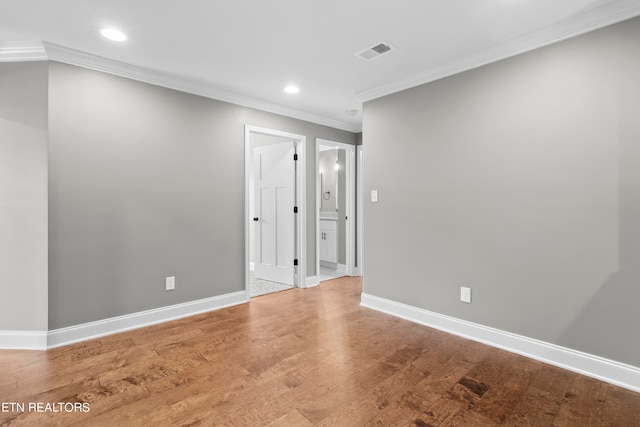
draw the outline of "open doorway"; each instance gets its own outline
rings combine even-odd
[[[306,239],[304,215],[298,214],[305,209],[304,153],[305,137],[280,131],[250,126],[245,126],[245,257],[246,261],[245,284],[248,298],[303,286],[306,273],[304,262],[306,255]]]
[[[316,139],[316,189],[318,209],[317,213],[316,236],[317,245],[316,268],[320,282],[347,275],[352,276],[356,274],[355,237],[355,193],[355,146],[322,139]]]

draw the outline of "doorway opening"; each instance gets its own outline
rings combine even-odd
[[[304,213],[306,209],[305,160],[305,136],[269,129],[245,125],[245,287],[248,299],[253,297],[296,287],[304,287],[306,274],[306,223]]]
[[[355,211],[356,207],[355,168],[356,157],[355,152],[355,146],[334,141],[316,139],[316,185],[317,203],[316,240],[317,244],[316,253],[316,268],[319,282],[347,275],[352,276],[357,274],[356,264]]]

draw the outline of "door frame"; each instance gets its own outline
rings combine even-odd
[[[295,179],[295,203],[298,207],[298,212],[294,217],[294,253],[294,258],[298,259],[298,265],[294,269],[294,284],[298,287],[306,287],[306,208],[306,136],[282,131],[249,125],[245,125],[244,129],[245,153],[245,225],[244,229],[245,237],[245,286],[247,301],[250,301],[250,244],[250,226],[253,216],[249,210],[250,204],[250,171],[253,166],[251,162],[251,134],[258,134],[291,139],[296,147],[297,157]]]
[[[316,203],[320,203],[319,198],[321,195],[319,172],[319,167],[320,145],[335,147],[341,149],[345,149],[347,154],[345,175],[346,179],[346,192],[345,196],[346,204],[346,214],[349,219],[346,222],[346,275],[351,276],[357,275],[355,265],[356,260],[355,253],[356,240],[355,233],[355,226],[357,219],[355,214],[356,204],[356,146],[326,139],[316,138],[315,151],[315,157]],[[316,221],[315,227],[316,245],[316,272],[319,284],[320,280],[320,239],[318,238],[320,231],[320,207],[318,204],[315,215]]]
[[[356,263],[356,267],[354,273],[357,276],[363,276],[364,272],[363,259],[364,261],[363,250],[363,203],[364,197],[363,174],[363,152],[362,145],[358,145],[356,148],[356,207],[357,214],[356,215],[357,220]]]

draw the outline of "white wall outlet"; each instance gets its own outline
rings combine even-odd
[[[463,302],[467,303],[471,303],[471,288],[465,287],[461,287],[460,290],[460,301]]]
[[[167,291],[176,289],[175,288],[175,277],[166,277],[166,289]]]
[[[378,202],[378,191],[376,190],[371,190],[371,202]]]

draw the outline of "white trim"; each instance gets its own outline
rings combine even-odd
[[[345,264],[340,264],[338,263],[336,267],[336,270],[341,273],[348,274],[346,275],[351,275],[351,272],[348,272],[347,265]]]
[[[245,290],[248,301],[250,297],[250,244],[250,225],[251,212],[249,211],[250,177],[249,171],[253,166],[251,162],[251,146],[250,137],[252,133],[286,138],[297,142],[298,161],[296,167],[296,194],[298,209],[298,220],[296,224],[296,243],[297,253],[293,256],[298,258],[298,265],[297,276],[294,280],[295,285],[301,288],[306,288],[306,274],[307,270],[306,263],[306,190],[306,136],[282,131],[249,125],[245,125],[244,131],[245,159],[245,230]]]
[[[245,254],[245,287],[246,299],[250,301],[251,295],[251,280],[250,276],[251,266],[250,267],[251,260],[250,251],[251,239],[250,220],[251,216],[250,207],[250,188],[251,184],[250,179],[250,168],[252,168],[251,161],[251,153],[250,134],[251,130],[249,126],[245,125],[244,132],[244,170],[245,186],[244,190],[245,196],[245,204],[244,215],[245,221],[244,234],[245,240],[244,244]]]
[[[482,51],[471,54],[434,68],[379,86],[355,93],[364,102],[434,81],[511,57],[545,46],[617,23],[640,15],[640,5],[637,0],[620,0],[567,20],[546,27],[542,29],[504,42]]]
[[[635,391],[640,393],[640,368],[553,344],[459,319],[363,293],[361,300],[361,306],[366,307],[417,323],[512,352],[616,385]]]
[[[306,278],[306,288],[314,287],[319,285],[319,276],[315,275],[317,276],[310,276]]]
[[[296,166],[296,183],[297,193],[296,195],[298,208],[297,221],[296,220],[297,228],[296,232],[298,237],[297,241],[298,259],[298,276],[297,285],[302,288],[306,288],[307,268],[307,223],[306,219],[307,215],[307,186],[306,163],[306,136],[299,135],[298,144],[297,148],[298,160]]]
[[[361,125],[328,118],[252,97],[230,92],[203,82],[128,64],[47,42],[15,42],[0,45],[0,62],[7,61],[52,60],[95,70],[210,98],[352,132],[362,132]],[[485,50],[460,58],[442,66],[379,86],[359,92],[355,94],[364,102],[436,80],[529,51],[635,17],[640,15],[640,6],[636,0],[618,0],[573,18],[518,37]]]
[[[356,169],[357,177],[356,181],[357,187],[356,195],[357,217],[357,239],[356,243],[357,253],[357,267],[355,268],[354,275],[359,276],[363,276],[363,224],[364,190],[363,179],[364,175],[363,170],[363,149],[362,145],[356,146]]]
[[[333,119],[252,97],[231,92],[211,85],[206,82],[149,69],[91,54],[51,43],[44,42],[45,58],[64,63],[110,74],[205,97],[235,104],[297,119],[352,132],[358,132],[362,129],[360,125]]]
[[[47,331],[0,331],[0,349],[31,350],[45,350],[47,347]]]
[[[4,42],[0,44],[0,62],[12,62],[35,61],[46,61],[48,58],[44,47],[41,42]]]
[[[245,291],[240,291],[227,294],[145,311],[59,329],[50,331],[48,335],[48,349],[54,348],[79,342],[160,323],[241,304],[247,302]]]

